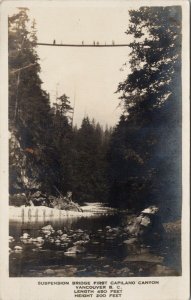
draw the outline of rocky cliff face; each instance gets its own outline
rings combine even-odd
[[[48,195],[45,191],[42,191],[42,185],[43,183],[40,178],[40,174],[39,159],[40,150],[37,151],[37,149],[27,147],[27,148],[22,147],[22,143],[19,139],[19,133],[15,130],[10,131],[9,148],[9,181],[10,191],[9,204],[15,206],[27,205],[31,206],[47,206],[58,209],[63,210],[81,211],[80,206],[72,201],[71,197],[61,195],[60,193],[58,197],[52,195]]]
[[[17,197],[22,196],[21,205],[25,198],[27,198],[29,194],[40,189],[41,188],[41,184],[39,180],[39,176],[38,167],[35,160],[34,156],[33,149],[27,148],[26,149],[22,148],[21,143],[18,137],[16,129],[10,132],[9,147],[9,173],[10,195],[10,199]]]

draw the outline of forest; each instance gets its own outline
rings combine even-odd
[[[27,8],[18,9],[17,13],[9,17],[9,120],[10,142],[9,160],[10,204],[19,206],[28,203],[39,193],[38,201],[43,200],[48,207],[51,198],[58,197],[72,191],[72,200],[80,205],[86,202],[100,202],[119,209],[127,209],[136,212],[150,205],[157,205],[164,219],[181,218],[181,197],[182,193],[181,170],[181,118],[182,114],[181,105],[181,7],[143,7],[129,12],[130,18],[129,26],[125,33],[130,40],[131,53],[124,63],[125,81],[116,84],[116,92],[119,96],[119,102],[123,111],[117,124],[113,127],[103,127],[95,120],[85,116],[79,128],[73,124],[73,108],[68,94],[59,95],[54,102],[43,88],[40,76],[41,68],[39,58],[37,54],[37,32],[35,21],[29,20]],[[126,65],[130,65],[130,72],[126,69]]]

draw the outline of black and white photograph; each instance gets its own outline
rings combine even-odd
[[[113,1],[111,6],[84,2],[73,5],[66,1],[66,5],[37,5],[27,5],[27,0],[18,5],[16,0],[14,6],[9,6],[7,18],[8,94],[8,206],[9,278],[37,278],[43,280],[54,278],[98,279],[115,278],[128,282],[133,278],[146,278],[147,282],[157,283],[156,278],[169,277],[181,277],[183,273],[182,229],[183,195],[183,101],[188,101],[183,96],[183,20],[182,5],[174,3],[168,5],[161,1],[156,5],[140,1],[135,5],[129,0],[124,7],[120,5],[121,1]]]

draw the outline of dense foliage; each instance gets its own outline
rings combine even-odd
[[[111,164],[110,171],[111,175],[110,178],[111,190],[110,199],[112,204],[118,207],[125,207],[139,209],[149,204],[156,204],[160,206],[163,212],[167,215],[178,215],[181,211],[181,7],[143,7],[135,11],[130,11],[130,25],[127,34],[134,39],[130,45],[132,50],[130,56],[130,64],[131,70],[125,81],[119,84],[118,90],[121,94],[121,100],[124,106],[124,112],[119,123],[115,129],[112,140],[112,144],[110,152],[110,160]]]
[[[72,170],[71,183],[71,187],[74,193],[74,196],[81,202],[85,201],[89,202],[96,201],[102,202],[106,202],[108,198],[108,182],[107,175],[108,169],[107,154],[109,143],[110,136],[113,129],[104,129],[97,122],[97,125],[93,119],[91,123],[88,117],[85,117],[82,122],[81,128],[74,133],[74,143],[72,157],[73,155],[73,164],[71,164]]]
[[[40,166],[45,164],[46,159],[43,155],[44,149],[50,142],[49,127],[51,123],[49,100],[48,94],[41,89],[41,81],[39,76],[40,68],[38,61],[38,57],[35,48],[36,39],[35,22],[31,23],[29,20],[27,13],[27,9],[20,9],[18,13],[10,17],[8,21],[9,27],[9,127],[10,131],[14,133],[15,137],[21,148],[24,161],[20,162],[21,165],[25,164],[28,168],[27,173],[22,170],[25,167],[19,166],[19,163],[15,163],[16,159],[15,158],[14,151],[10,152],[10,176],[10,191],[15,193],[18,189],[28,193],[28,189],[37,186],[36,182],[40,180],[43,176]],[[15,141],[14,143],[10,143],[10,147],[15,145]],[[35,166],[31,169],[31,165]]]

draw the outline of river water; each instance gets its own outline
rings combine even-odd
[[[156,243],[145,243],[141,241],[130,244],[123,243],[127,238],[122,229],[128,222],[131,215],[114,213],[116,214],[106,214],[96,215],[89,217],[70,217],[54,220],[30,220],[21,222],[20,220],[10,221],[10,235],[15,239],[10,245],[11,250],[10,255],[9,272],[11,277],[45,277],[49,276],[60,277],[89,277],[93,276],[98,277],[110,276],[115,277],[154,276],[176,276],[181,275],[180,258],[180,239],[177,235],[165,237]],[[23,243],[20,239],[23,233],[27,233],[34,238],[41,236],[40,228],[49,224],[54,228],[55,232],[60,229],[71,239],[68,245],[44,243],[40,247],[30,243]],[[84,253],[67,254],[67,249],[73,245],[73,241],[81,240],[87,234],[90,238],[86,245],[83,245]],[[23,251],[14,251],[14,246],[21,246]]]

